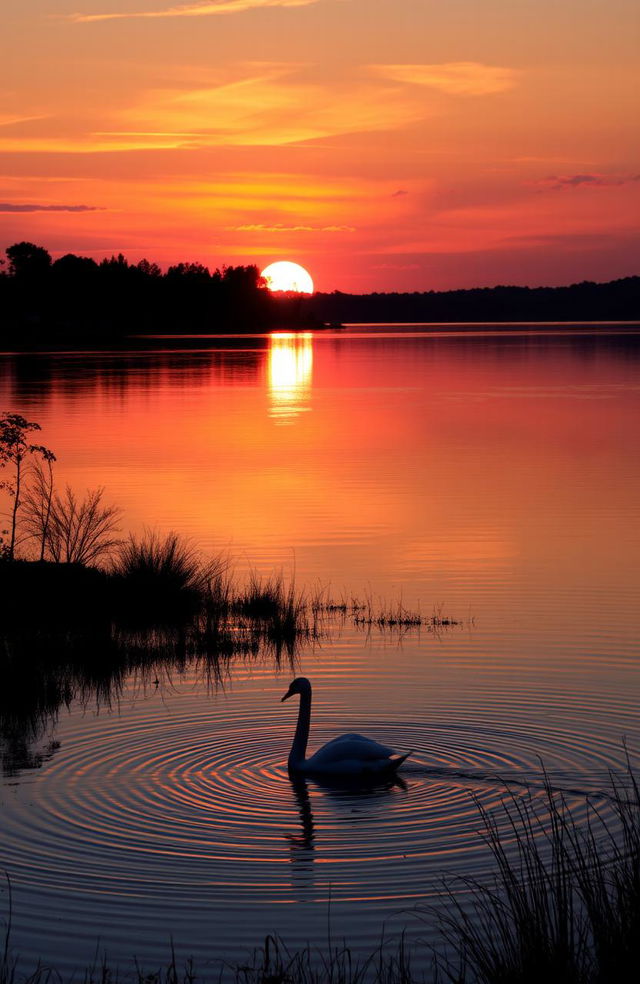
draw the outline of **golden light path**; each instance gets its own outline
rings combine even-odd
[[[302,333],[273,333],[270,338],[270,343],[268,367],[271,402],[271,415],[285,424],[302,411],[310,409],[308,405],[312,378],[312,334],[308,332]]]
[[[267,282],[269,289],[273,291],[281,291],[301,293],[313,293],[314,289],[313,281],[307,270],[300,265],[289,261],[279,261],[268,265],[261,273]]]

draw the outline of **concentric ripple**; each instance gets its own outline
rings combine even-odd
[[[210,695],[192,679],[172,693],[121,701],[118,713],[91,714],[77,707],[58,727],[61,746],[45,767],[3,788],[2,865],[13,885],[13,939],[21,954],[46,955],[56,966],[76,969],[93,958],[97,937],[110,958],[159,962],[171,937],[190,955],[206,959],[218,952],[230,956],[256,944],[268,932],[281,932],[293,944],[315,939],[331,911],[353,944],[374,947],[384,922],[440,895],[442,876],[484,876],[492,861],[480,835],[479,805],[496,817],[508,844],[513,837],[502,809],[506,796],[532,796],[542,816],[546,807],[539,759],[544,760],[552,786],[563,792],[578,822],[586,816],[588,797],[597,797],[600,811],[608,816],[607,770],[620,764],[623,750],[602,721],[623,719],[630,708],[606,706],[590,735],[576,729],[567,705],[562,725],[542,713],[549,694],[528,694],[526,712],[515,694],[493,695],[492,710],[482,716],[463,704],[394,719],[349,719],[349,724],[397,748],[414,750],[397,784],[366,790],[292,784],[285,769],[292,728],[291,713],[273,713],[282,684],[258,679],[244,683],[228,695]],[[328,698],[314,706],[313,745],[326,741],[345,720],[348,693],[327,687]]]

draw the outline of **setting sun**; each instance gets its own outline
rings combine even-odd
[[[262,271],[262,275],[265,279],[270,290],[303,293],[313,293],[314,289],[313,281],[309,273],[301,265],[287,261],[279,261],[269,265]]]

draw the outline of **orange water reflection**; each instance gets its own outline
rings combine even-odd
[[[42,441],[56,450],[58,482],[80,489],[105,485],[107,499],[123,507],[127,528],[177,529],[190,535],[208,551],[226,550],[267,570],[294,562],[300,583],[319,578],[341,590],[402,595],[408,604],[444,602],[451,613],[491,617],[494,625],[514,626],[513,611],[522,612],[528,632],[565,633],[567,645],[587,623],[597,629],[603,596],[631,639],[627,601],[637,584],[640,464],[635,452],[640,401],[637,342],[629,338],[562,336],[441,337],[406,335],[355,337],[347,332],[340,336],[276,333],[268,338],[217,340],[193,350],[13,357],[4,359],[0,371],[1,406],[18,409],[43,424]]]
[[[271,404],[270,412],[272,416],[282,423],[290,422],[291,418],[302,412],[310,409],[313,364],[312,333],[278,333],[271,333],[268,360],[268,370],[269,392]]]

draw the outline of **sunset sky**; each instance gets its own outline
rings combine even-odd
[[[0,249],[23,238],[47,247],[54,256],[71,251],[98,258],[122,251],[131,261],[146,257],[164,265],[189,259],[215,265],[293,260],[308,268],[319,291],[422,290],[508,283],[539,285],[640,274],[640,194],[638,53],[640,22],[637,0],[247,0],[26,0],[4,6],[0,61]]]

